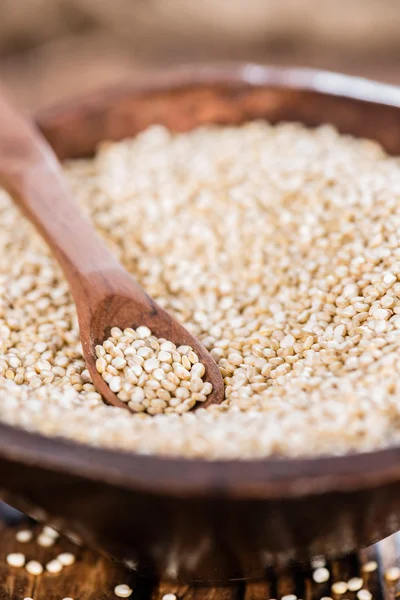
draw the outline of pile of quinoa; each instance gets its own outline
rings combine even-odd
[[[296,123],[272,126],[262,121],[235,127],[204,127],[188,133],[174,134],[156,125],[131,140],[102,146],[93,160],[71,162],[64,167],[76,198],[119,259],[155,299],[201,340],[219,365],[225,384],[224,404],[186,413],[147,415],[104,405],[91,383],[82,356],[75,310],[66,281],[44,244],[3,192],[0,199],[0,415],[1,421],[50,436],[60,436],[93,445],[127,449],[139,453],[203,457],[207,459],[333,454],[377,448],[400,442],[400,161],[387,156],[377,144],[340,135],[329,125],[311,131]]]
[[[205,402],[213,387],[211,383],[204,381],[205,367],[190,345],[177,346],[169,340],[155,337],[147,326],[140,326],[135,329],[127,328],[123,331],[117,327],[112,327],[110,337],[95,348],[97,357],[96,369],[119,399],[127,404],[130,410],[137,413],[144,412],[154,415],[162,413],[167,414],[175,413],[182,414],[194,408],[197,403]]]

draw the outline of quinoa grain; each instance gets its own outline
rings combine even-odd
[[[357,596],[358,600],[372,600],[372,594],[369,590],[365,589],[362,589],[357,592]]]
[[[38,536],[37,541],[38,545],[42,547],[49,547],[53,546],[55,542],[55,538],[49,536],[42,533]]]
[[[329,570],[325,567],[318,567],[313,573],[313,580],[317,583],[322,583],[327,582],[330,578],[330,574]]]
[[[16,533],[16,540],[20,543],[27,543],[31,541],[33,537],[33,532],[30,530],[21,530]]]
[[[348,586],[346,582],[342,581],[339,581],[332,584],[331,589],[333,593],[334,594],[338,595],[342,595],[347,592],[348,588]]]
[[[56,530],[49,526],[44,526],[41,535],[43,535],[49,537],[55,540],[59,538],[59,534]]]
[[[375,561],[368,561],[362,565],[361,570],[365,573],[371,573],[377,570],[378,568],[378,563]]]
[[[24,566],[25,565],[25,561],[26,559],[24,554],[20,553],[11,553],[7,555],[6,560],[8,564],[12,567],[20,568]]]
[[[384,575],[387,582],[393,583],[397,582],[400,578],[400,568],[396,566],[392,566],[387,569]]]
[[[36,576],[40,576],[43,572],[43,567],[41,563],[37,561],[33,560],[30,560],[25,566],[26,571],[30,574]]]
[[[69,566],[73,565],[76,561],[76,559],[75,555],[69,552],[64,552],[60,554],[59,554],[57,558],[57,561],[63,566]]]
[[[347,583],[348,587],[348,591],[355,592],[361,589],[363,585],[363,579],[360,577],[352,577]]]
[[[46,565],[46,569],[49,573],[53,574],[57,574],[61,572],[63,568],[63,566],[57,559],[49,561]]]
[[[128,585],[124,584],[120,584],[115,587],[114,591],[115,595],[121,598],[127,598],[131,596],[133,591]]]

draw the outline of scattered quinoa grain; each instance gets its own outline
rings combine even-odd
[[[69,566],[73,565],[76,561],[76,557],[73,553],[65,552],[58,555],[57,559],[61,564],[63,566]]]
[[[50,573],[54,574],[62,572],[63,566],[59,560],[55,559],[53,560],[52,560],[46,564],[46,570]]]
[[[39,562],[34,560],[30,560],[25,566],[26,571],[30,574],[36,576],[38,576],[43,573],[43,565]]]
[[[346,582],[342,581],[339,581],[332,584],[331,589],[333,593],[338,595],[342,595],[347,592],[348,588],[348,586]]]
[[[9,565],[13,567],[20,568],[24,566],[25,565],[25,561],[26,559],[24,554],[20,553],[11,553],[7,555],[6,560],[8,564]]]
[[[16,540],[21,543],[27,543],[31,541],[33,537],[33,532],[30,530],[21,530],[16,533]]]
[[[316,569],[313,573],[313,580],[317,583],[322,583],[328,581],[330,577],[330,573],[328,569],[324,567],[321,567]]]
[[[354,592],[355,592],[361,589],[363,585],[363,579],[359,577],[354,577],[350,579],[347,583],[349,591]]]
[[[59,534],[56,530],[49,526],[44,526],[42,531],[42,535],[53,538],[54,539],[58,539],[59,535]]]
[[[42,547],[49,547],[53,546],[55,542],[55,538],[49,536],[42,533],[38,536],[37,541],[38,545]]]
[[[167,593],[162,596],[162,600],[177,600],[177,596],[175,594],[171,593]]]
[[[400,568],[396,566],[392,566],[385,571],[385,579],[389,582],[397,582],[400,578]]]
[[[378,563],[375,561],[369,561],[365,563],[364,563],[361,568],[363,572],[367,573],[371,573],[377,570],[378,568]]]
[[[114,588],[114,592],[116,596],[123,598],[127,598],[131,596],[133,590],[127,585],[125,584],[119,584]],[[143,332],[142,335],[144,335]]]
[[[315,557],[311,559],[311,565],[313,569],[317,569],[319,568],[326,567],[326,560],[324,557],[320,556],[315,556]]]
[[[370,600],[372,599],[372,595],[370,591],[365,589],[362,589],[357,592],[357,596],[358,600]]]

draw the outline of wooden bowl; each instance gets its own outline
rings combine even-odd
[[[316,554],[337,555],[376,541],[400,528],[400,447],[368,453],[310,459],[276,459],[210,462],[142,456],[84,446],[58,439],[50,439],[0,424],[0,478],[1,498],[35,517],[77,534],[89,544],[113,556],[145,574],[196,581],[223,581],[261,576],[272,563],[307,559]],[[61,159],[91,155],[99,141],[132,136],[152,123],[162,123],[174,130],[184,131],[204,123],[238,123],[251,119],[301,121],[310,126],[326,122],[333,123],[340,131],[376,139],[391,153],[400,153],[400,91],[395,88],[340,75],[299,69],[280,69],[244,64],[200,66],[154,76],[150,80],[91,96],[37,115],[37,123]]]

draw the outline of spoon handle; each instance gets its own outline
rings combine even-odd
[[[47,242],[69,281],[74,293],[74,283],[79,283],[86,288],[90,287],[93,274],[120,271],[124,270],[96,233],[90,222],[83,215],[65,183],[61,168],[52,150],[33,125],[27,121],[9,104],[3,93],[0,93],[0,183],[10,194],[21,210],[35,226]]]

